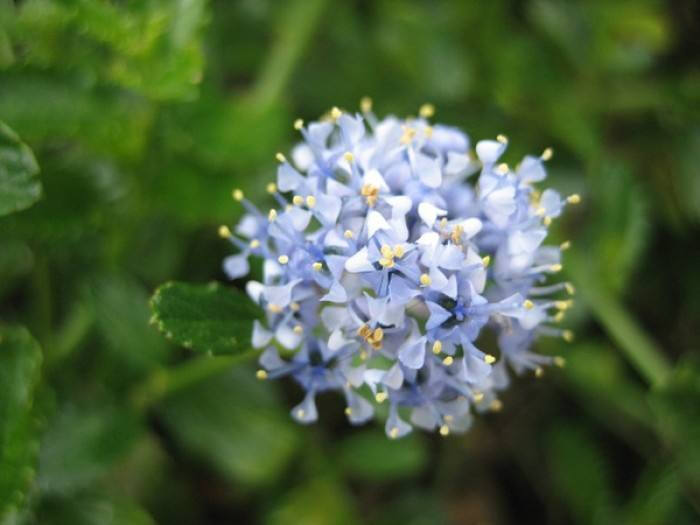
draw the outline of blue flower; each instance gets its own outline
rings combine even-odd
[[[224,260],[223,268],[232,280],[247,275],[250,255],[263,259],[263,282],[249,281],[246,286],[249,296],[265,310],[265,321],[253,324],[252,346],[261,349],[259,379],[291,376],[306,393],[291,413],[299,423],[317,421],[316,396],[330,390],[343,392],[349,423],[363,424],[374,416],[374,404],[389,404],[386,432],[393,439],[411,432],[413,425],[445,435],[469,429],[473,413],[500,409],[499,393],[509,385],[509,374],[530,371],[540,377],[545,365],[563,365],[563,359],[539,355],[530,348],[539,336],[555,336],[570,340],[571,332],[555,327],[572,303],[562,295],[574,292],[570,284],[550,281],[561,268],[561,251],[569,245],[546,246],[547,229],[567,205],[581,201],[577,194],[564,198],[551,188],[540,191],[534,186],[546,178],[545,162],[552,156],[549,148],[540,156],[526,156],[515,170],[500,161],[509,146],[506,137],[477,141],[473,155],[468,137],[458,129],[429,123],[427,108],[417,119],[378,118],[371,111],[353,115],[334,108],[319,122],[294,124],[305,139],[293,149],[290,160],[278,153],[277,179],[266,187],[276,203],[267,213],[259,210],[237,190],[232,194],[247,210],[234,230],[222,225],[219,231],[238,251]],[[480,336],[489,331],[495,334],[498,348],[485,353]]]

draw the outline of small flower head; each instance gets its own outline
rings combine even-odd
[[[225,259],[223,267],[232,279],[247,275],[249,255],[264,258],[262,282],[248,282],[248,293],[265,311],[266,320],[255,323],[251,343],[262,351],[256,376],[262,380],[291,376],[306,393],[290,415],[302,424],[317,420],[316,396],[332,389],[346,400],[345,415],[353,425],[371,420],[376,403],[388,405],[387,436],[400,439],[416,426],[447,436],[468,429],[474,411],[502,410],[498,395],[507,384],[507,373],[543,375],[546,365],[564,366],[564,358],[541,356],[530,349],[536,338],[551,335],[571,342],[574,333],[556,327],[571,306],[572,284],[552,282],[562,268],[561,254],[570,244],[546,245],[547,228],[566,206],[581,202],[577,194],[562,198],[556,191],[534,187],[546,178],[544,163],[553,157],[549,147],[539,156],[527,156],[514,168],[501,161],[509,142],[503,135],[476,143],[472,152],[470,138],[455,128],[426,122],[436,111],[430,103],[419,107],[419,118],[403,120],[392,117],[380,120],[372,113],[372,100],[362,99],[360,115],[333,108],[318,122],[293,122],[305,141],[295,147],[290,158],[278,152],[277,180],[266,185],[276,207],[262,213],[236,189],[232,195],[246,210],[237,228],[221,227],[218,232],[241,252]],[[481,349],[483,333],[492,331],[498,343],[496,356]]]

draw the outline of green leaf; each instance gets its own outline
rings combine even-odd
[[[0,216],[5,215],[28,208],[40,198],[42,190],[40,182],[38,178],[39,168],[32,152],[20,139],[14,131],[0,121]]]
[[[354,477],[366,480],[377,481],[385,481],[405,478],[419,474],[426,465],[428,458],[425,442],[420,435],[412,435],[398,442],[390,440],[381,432],[375,430],[359,432],[348,437],[339,444],[337,459],[345,471]]]
[[[330,523],[341,525],[348,525],[360,522],[355,515],[352,503],[346,490],[339,484],[338,480],[331,477],[319,477],[310,481],[305,482],[289,492],[267,517],[264,523],[268,525],[285,525],[291,523],[298,525],[318,525]]]
[[[160,403],[157,410],[176,440],[193,455],[199,458],[228,478],[244,484],[257,485],[273,482],[291,458],[300,443],[300,430],[280,406],[272,385],[259,382],[247,367],[238,367],[178,390]]]
[[[155,525],[155,522],[145,509],[134,502],[93,495],[81,496],[70,499],[51,501],[43,505],[38,512],[39,522],[50,525]]]
[[[41,444],[38,485],[44,493],[53,493],[66,494],[88,487],[107,473],[116,462],[127,454],[143,429],[135,415],[124,409],[103,404],[99,408],[85,407],[78,408],[73,406],[62,407],[49,424]]]
[[[153,316],[152,320],[167,337],[188,348],[219,354],[242,353],[250,348],[250,338],[252,330],[252,322],[260,313],[248,297],[237,291],[223,287],[217,283],[203,285],[169,282],[157,289],[151,301]]]
[[[12,512],[22,504],[26,492],[34,477],[35,472],[34,467],[38,442],[35,432],[36,424],[32,409],[39,380],[42,356],[40,347],[24,327],[0,326],[0,386],[2,393],[0,397],[0,520],[7,514]]]

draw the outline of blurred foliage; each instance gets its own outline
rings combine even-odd
[[[558,523],[691,524],[700,511],[700,371],[698,364],[700,304],[700,24],[700,7],[691,0],[495,0],[488,2],[269,0],[0,0],[0,467],[0,523],[84,524],[216,523],[323,524]],[[222,282],[221,261],[229,249],[215,234],[219,223],[232,224],[240,210],[229,197],[234,185],[261,201],[274,169],[274,153],[293,145],[292,118],[313,119],[333,105],[354,109],[362,95],[372,95],[378,113],[412,114],[425,100],[436,104],[438,120],[464,128],[474,140],[505,131],[512,139],[507,161],[552,145],[552,185],[563,192],[580,192],[585,202],[555,225],[554,240],[573,239],[564,266],[583,299],[564,322],[578,334],[565,370],[516,382],[500,414],[479,418],[466,437],[415,436],[396,443],[384,440],[377,425],[355,430],[344,422],[341,401],[329,395],[320,405],[323,423],[309,428],[292,424],[287,413],[301,394],[294,384],[257,383],[239,319],[256,315],[223,286],[179,285],[159,289],[153,328],[147,298],[164,281]],[[540,351],[561,354],[562,341],[542,340]],[[157,326],[173,334],[170,343],[158,335]],[[194,312],[207,322],[184,323]]]

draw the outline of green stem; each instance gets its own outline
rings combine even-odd
[[[201,357],[194,359],[172,368],[156,370],[141,384],[134,389],[131,396],[133,402],[138,409],[145,410],[160,400],[165,398],[172,394],[189,386],[247,361],[259,354],[255,350],[246,353],[233,356],[223,356]]]
[[[662,385],[671,371],[672,367],[662,349],[643,330],[615,298],[600,283],[600,279],[596,279],[581,256],[573,252],[568,258],[568,271],[577,285],[583,299],[589,306],[593,314],[611,338],[620,348],[627,359],[648,382],[655,386]]]
[[[307,44],[313,34],[326,0],[297,0],[285,13],[280,24],[278,36],[260,72],[256,83],[252,90],[251,96],[253,103],[265,107],[270,105],[279,98]]]

